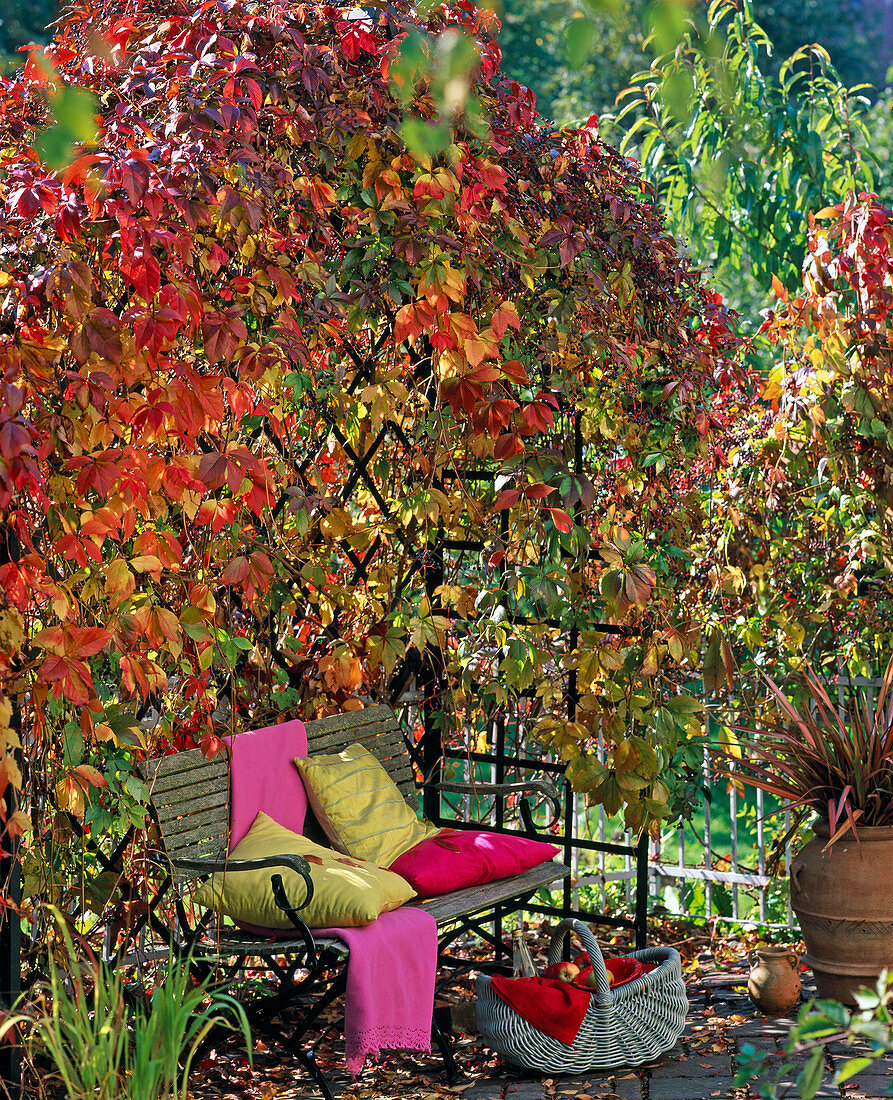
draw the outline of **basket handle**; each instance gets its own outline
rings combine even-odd
[[[595,998],[600,1003],[612,1003],[613,997],[610,982],[601,951],[594,936],[588,926],[575,918],[568,918],[561,921],[554,930],[550,943],[548,959],[550,965],[560,961],[565,936],[572,932],[577,935],[588,953],[596,979]]]

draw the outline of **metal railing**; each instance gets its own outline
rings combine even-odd
[[[703,769],[704,786],[712,791],[713,800],[704,804],[702,833],[698,836],[690,825],[663,832],[660,841],[651,841],[649,855],[649,894],[654,902],[663,900],[668,886],[675,891],[678,912],[686,917],[726,919],[745,924],[790,928],[796,925],[786,888],[793,847],[791,840],[785,845],[781,862],[785,874],[769,875],[767,849],[776,835],[785,836],[792,825],[790,811],[780,810],[777,827],[765,815],[773,808],[762,791],[754,789],[751,798],[743,802],[736,785],[726,780],[717,781],[711,770],[709,756],[705,750]],[[621,884],[628,906],[636,869],[628,858],[623,863],[601,854],[595,864],[575,864],[575,892],[589,886],[598,892],[601,907],[607,908],[612,900],[611,884]],[[875,677],[837,677],[837,697],[842,709],[853,690],[865,691],[872,705],[882,679]],[[594,829],[602,841],[608,836],[611,825],[602,809],[592,811],[579,804],[577,832],[582,835],[586,822],[595,817]],[[726,818],[729,828],[728,852],[714,851],[717,818]],[[753,823],[742,813],[745,806],[753,808]],[[702,891],[691,890],[692,884],[702,884]],[[694,850],[700,847],[700,859],[694,858]],[[774,889],[781,897],[770,898]],[[629,843],[630,833],[622,836]]]
[[[736,784],[713,775],[709,755],[705,749],[702,775],[704,786],[713,793],[695,822],[664,831],[659,841],[650,841],[648,867],[650,910],[664,902],[669,910],[690,918],[725,920],[774,928],[793,928],[796,924],[787,895],[786,885],[795,841],[785,844],[777,875],[768,872],[769,851],[777,837],[786,835],[791,825],[791,813],[783,809],[767,818],[777,808],[762,791],[748,788],[743,796]],[[570,909],[608,914],[634,911],[637,868],[635,853],[636,837],[606,815],[602,808],[588,807],[583,798],[569,792],[567,800],[570,820],[556,843],[568,843],[573,874],[568,901]],[[525,769],[518,758],[540,759],[547,769],[558,767],[555,761],[545,760],[537,744],[528,744],[522,718],[508,757],[502,744],[484,767],[488,781],[501,781],[507,777],[520,778]],[[867,677],[839,677],[836,690],[842,707],[853,689],[863,690],[873,697],[881,680]],[[476,818],[483,807],[466,797],[454,810],[460,818]],[[460,779],[474,781],[473,761],[453,758]],[[502,825],[501,812],[491,803],[485,811],[493,825]],[[624,855],[610,852],[612,845],[626,848]],[[604,762],[604,744],[598,745],[598,756]]]

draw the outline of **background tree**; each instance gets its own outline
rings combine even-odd
[[[630,75],[641,70],[651,54],[645,43],[655,20],[666,22],[677,39],[679,19],[690,14],[703,21],[708,5],[669,1],[660,5],[630,0],[559,3],[555,0],[507,0],[501,13],[503,25],[499,38],[506,73],[530,87],[537,95],[537,108],[544,117],[562,126],[596,114],[613,113],[615,97],[628,84]],[[865,0],[803,0],[753,0],[741,9],[763,28],[774,49],[764,60],[765,73],[776,81],[783,61],[803,45],[817,43],[825,49],[845,86],[872,84],[871,98],[887,84],[887,69],[893,62],[893,55],[883,33],[883,13],[879,6]]]
[[[615,124],[623,134],[621,147],[640,155],[644,176],[655,185],[670,225],[706,265],[752,332],[775,279],[792,291],[800,284],[808,237],[808,214],[855,191],[873,189],[875,155],[868,140],[865,119],[868,100],[846,89],[826,53],[817,47],[803,48],[782,64],[777,78],[771,73],[771,42],[752,16],[749,5],[719,0],[711,5],[709,21],[700,29],[691,27],[680,42],[635,77],[623,96]]]
[[[627,85],[630,74],[641,68],[644,56],[642,50],[645,16],[648,5],[641,0],[618,4],[580,5],[563,0],[508,0],[499,14],[502,26],[497,39],[503,52],[503,68],[508,77],[518,80],[535,92],[538,111],[548,120],[563,126],[611,109],[617,94]]]
[[[32,42],[42,44],[48,41],[51,33],[46,29],[55,18],[59,7],[58,0],[4,0],[3,8],[0,12],[0,60],[21,61],[20,47]]]

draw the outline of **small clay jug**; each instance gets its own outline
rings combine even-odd
[[[748,981],[748,992],[753,1002],[764,1014],[774,1016],[786,1015],[792,1012],[800,996],[801,984],[798,966],[800,961],[790,948],[782,946],[771,946],[757,949],[755,953],[757,957],[753,962]]]

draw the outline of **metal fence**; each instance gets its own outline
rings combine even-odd
[[[690,918],[725,920],[774,928],[792,928],[795,922],[787,894],[787,880],[793,844],[785,844],[777,875],[768,874],[768,854],[776,837],[788,834],[792,815],[786,810],[767,816],[775,807],[762,791],[748,788],[744,797],[733,783],[713,775],[709,757],[705,750],[702,782],[713,794],[693,823],[665,831],[659,840],[649,842],[647,870],[650,908],[664,903],[668,910]],[[571,910],[603,913],[634,912],[637,874],[636,838],[598,808],[587,807],[584,799],[567,791],[569,857],[573,872],[569,901]],[[528,746],[522,723],[508,758],[504,744],[498,745],[502,767],[491,754],[486,778],[501,781],[509,775],[520,778],[525,769],[519,762],[543,755],[540,748]],[[836,687],[841,707],[854,690],[865,691],[872,701],[881,682],[877,677],[838,677]],[[493,824],[502,824],[501,811],[495,806],[482,807],[469,798],[456,807],[457,815],[467,820],[484,809]],[[473,760],[458,761],[460,775],[467,781],[474,778]],[[546,769],[559,768],[552,762],[545,762]],[[599,757],[604,759],[604,746],[599,747]],[[625,849],[622,853],[610,850],[615,846]]]
[[[706,801],[699,830],[689,825],[665,831],[659,841],[650,841],[648,866],[649,892],[653,904],[667,900],[667,887],[672,890],[675,910],[683,916],[789,928],[796,926],[786,888],[794,843],[785,843],[778,875],[767,874],[768,849],[777,834],[784,838],[791,826],[791,812],[783,810],[767,819],[769,811],[775,809],[761,790],[752,789],[749,797],[743,801],[736,785],[712,775],[709,756],[704,752],[703,785],[713,793],[712,801]],[[601,854],[594,865],[575,863],[576,891],[588,886],[598,892],[601,908],[617,900],[611,884],[620,884],[627,905],[637,871],[628,858],[624,863]],[[881,678],[839,676],[836,681],[837,698],[842,709],[854,691],[864,692],[873,706]],[[577,800],[578,832],[594,817],[598,839],[611,838],[612,825],[602,810],[590,811]],[[728,825],[728,848],[722,852],[715,849],[718,819]],[[690,888],[700,883],[700,891]]]

